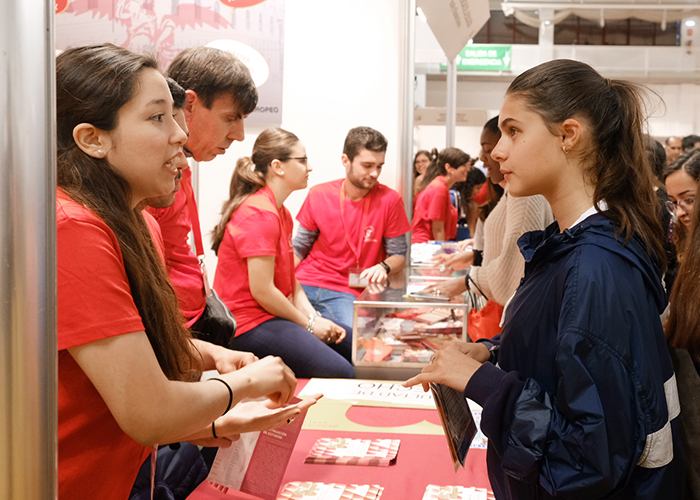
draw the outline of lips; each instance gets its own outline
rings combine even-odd
[[[184,156],[182,152],[178,152],[178,153],[170,159],[165,163],[165,167],[174,175],[181,175],[181,168],[180,163],[184,160]]]

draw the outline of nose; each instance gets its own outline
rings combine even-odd
[[[491,152],[490,155],[492,159],[502,164],[507,158],[504,145],[502,147],[502,137]]]
[[[379,175],[379,173],[378,169],[375,169],[370,172],[370,176],[375,179],[377,179]]]
[[[243,118],[233,121],[229,129],[229,134],[228,132],[227,137],[233,141],[238,141],[240,142],[244,140],[245,137],[244,122]]]
[[[485,164],[487,163],[488,158],[483,148],[480,150],[479,157],[480,161]]]
[[[171,124],[172,131],[171,136],[171,142],[180,146],[180,147],[184,146],[187,140],[188,136],[187,134],[177,122],[174,118]]]

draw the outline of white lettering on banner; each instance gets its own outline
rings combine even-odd
[[[261,113],[278,113],[280,108],[276,107],[257,107],[256,106],[255,111]]]

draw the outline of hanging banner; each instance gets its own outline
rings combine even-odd
[[[57,49],[97,43],[111,42],[137,52],[155,53],[163,70],[181,50],[191,47],[209,45],[232,52],[248,66],[258,87],[259,101],[256,110],[246,119],[246,123],[280,125],[282,120],[282,101],[284,46],[284,14],[285,0],[56,0],[55,35]]]
[[[421,9],[426,18],[427,22],[449,61],[453,60],[467,44],[474,37],[490,18],[489,0],[444,0],[440,1],[430,0],[417,0],[417,7]]]

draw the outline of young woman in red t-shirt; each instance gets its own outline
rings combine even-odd
[[[176,297],[140,211],[143,199],[168,194],[174,189],[186,136],[174,119],[173,101],[166,81],[156,68],[156,61],[110,44],[73,48],[59,55],[56,62],[58,153],[57,175],[58,385],[58,410],[59,498],[93,498],[123,500],[128,497],[138,470],[153,445],[185,440],[216,446],[228,446],[239,432],[275,426],[303,410],[297,405],[275,411],[259,406],[240,406],[229,412],[230,407],[245,397],[269,396],[269,406],[284,404],[294,395],[296,378],[278,357],[255,361],[252,356],[196,344],[183,324]],[[217,381],[198,382],[202,368],[222,371]]]
[[[227,306],[234,312],[238,323],[236,335],[230,345],[234,349],[252,352],[258,356],[279,355],[299,378],[315,377],[352,378],[355,372],[351,364],[351,329],[322,317],[315,311],[295,276],[294,254],[291,242],[294,221],[283,203],[293,191],[306,188],[310,170],[305,148],[294,134],[278,128],[264,130],[256,140],[251,157],[239,158],[231,180],[229,200],[224,203],[221,219],[212,234],[213,247],[218,256],[214,286]]]
[[[430,240],[443,241],[452,239],[456,236],[458,217],[457,211],[450,202],[449,190],[455,183],[465,181],[470,165],[470,156],[458,148],[448,148],[441,151],[426,171],[416,199],[412,228],[411,243],[422,243]]]

